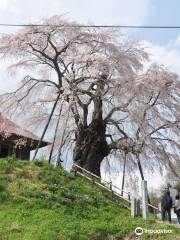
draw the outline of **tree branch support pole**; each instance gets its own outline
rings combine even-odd
[[[54,136],[52,145],[49,156],[48,162],[51,163],[52,154],[54,149],[55,142],[56,138],[59,125],[61,113],[62,111],[62,106],[64,105],[61,105],[59,115],[56,126]]]
[[[37,154],[40,146],[42,142],[44,137],[47,130],[52,117],[54,112],[60,96],[61,92],[59,92],[59,93],[54,104],[49,117],[44,129],[41,137],[39,141],[33,157],[33,160],[35,160]]]
[[[63,141],[66,129],[69,116],[69,112],[70,110],[71,104],[70,104],[68,109],[67,112],[66,116],[64,122],[65,120],[65,125],[63,129],[62,130],[62,134],[60,138],[60,143],[58,151],[57,161],[56,162],[56,166],[59,166],[61,163],[61,158],[60,160],[61,154],[61,150],[63,145]]]
[[[125,173],[126,164],[126,160],[127,158],[126,157],[127,153],[125,153],[124,163],[123,168],[123,174],[122,183],[121,194],[123,197],[124,187]]]
[[[138,160],[138,166],[140,173],[142,182],[144,179],[145,181],[144,176],[142,169],[141,163],[138,155],[136,155],[136,156]],[[148,202],[150,205],[150,200],[149,195],[147,192],[148,196]]]
[[[138,155],[136,155],[136,156],[138,160],[138,166],[140,173],[141,176],[141,180],[144,180],[144,175],[142,169],[141,163]]]

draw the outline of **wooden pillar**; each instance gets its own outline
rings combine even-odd
[[[131,196],[129,191],[128,193],[128,198],[129,202],[131,200]]]
[[[137,199],[136,202],[136,213],[135,211],[137,217],[138,216],[140,215],[140,199]]]
[[[51,163],[52,154],[54,149],[55,142],[58,130],[60,119],[63,106],[63,104],[61,104],[59,115],[56,125],[54,136],[53,141],[50,152],[48,162]]]
[[[142,195],[142,214],[144,219],[147,219],[148,213],[148,200],[147,185],[147,181],[143,180],[141,183]]]
[[[11,151],[12,148],[10,143],[9,145],[8,152],[8,156],[11,156],[12,154],[12,149]]]
[[[52,117],[56,108],[56,106],[58,102],[61,92],[60,90],[59,93],[56,99],[56,101],[55,101],[51,110],[51,112],[48,118],[48,120],[44,128],[43,132],[36,148],[35,151],[33,158],[34,161],[35,159],[41,144],[43,140],[45,135],[50,123]]]
[[[95,180],[93,175],[91,175],[92,183],[92,185],[95,185]]]
[[[126,154],[128,153],[125,153],[125,155],[123,167],[123,172],[122,185],[121,194],[123,197],[124,186],[125,174],[126,160]]]
[[[140,172],[141,178],[141,180],[145,180],[144,177],[144,176],[141,163],[140,160],[139,155],[136,155],[136,157],[138,161],[138,167]],[[151,202],[150,201],[149,194],[148,196],[148,202],[150,205]],[[148,192],[147,193],[148,195]]]
[[[157,215],[159,216],[161,220],[163,219],[162,214],[162,210],[161,201],[158,205],[158,209],[160,214]]]
[[[74,175],[76,178],[77,174],[77,169],[74,169]]]
[[[157,217],[157,210],[155,209],[153,209],[155,220]]]
[[[136,214],[136,198],[132,197],[131,200],[131,218],[135,218]]]
[[[112,182],[110,182],[110,187],[111,193],[111,197],[113,200],[113,194],[114,196],[113,192],[112,187]]]

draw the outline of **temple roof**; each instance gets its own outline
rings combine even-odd
[[[34,140],[36,143],[39,142],[40,138],[36,135],[16,124],[4,116],[0,113],[0,135],[2,134],[9,135],[15,135],[19,138],[23,137],[24,138],[31,140]],[[41,147],[47,146],[49,143],[43,140],[40,146]]]

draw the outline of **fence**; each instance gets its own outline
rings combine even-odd
[[[119,203],[115,201],[119,198],[125,200],[124,202],[124,206],[129,209],[130,209],[130,202],[131,194],[124,191],[122,192],[127,195],[127,198],[124,197],[115,190],[115,189],[122,190],[111,183],[113,182],[108,182],[102,179],[98,176],[81,167],[76,164],[73,164],[73,168],[75,175],[77,174],[87,179],[92,182],[92,184],[96,185],[104,189],[109,192],[110,192],[111,196],[111,200],[114,202]]]
[[[112,201],[117,203],[117,198],[124,200],[124,204],[126,208],[131,209],[131,216],[134,217],[138,215],[140,215],[140,209],[142,209],[143,214],[143,218],[147,218],[148,213],[149,211],[153,213],[155,218],[157,217],[158,213],[160,213],[159,209],[156,207],[148,203],[147,199],[147,189],[146,185],[147,183],[143,186],[145,186],[142,201],[139,200],[129,192],[127,192],[116,186],[111,183],[113,182],[108,182],[102,179],[98,176],[92,173],[76,164],[73,164],[73,170],[75,174],[75,175],[79,175],[87,179],[92,182],[93,185],[96,185],[104,189],[109,192],[110,192]],[[130,206],[131,203],[131,208]]]

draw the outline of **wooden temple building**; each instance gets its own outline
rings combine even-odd
[[[5,117],[0,113],[0,158],[6,157],[15,154],[17,158],[24,160],[29,160],[30,158],[30,152],[31,150],[35,150],[39,142],[40,138],[29,131],[24,129],[18,125],[11,121]],[[45,141],[41,141],[40,148],[47,146],[49,143]]]

